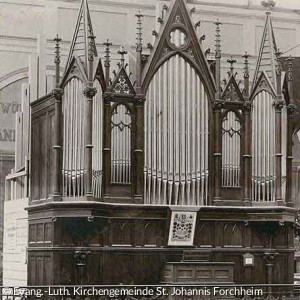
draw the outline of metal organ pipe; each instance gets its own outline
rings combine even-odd
[[[252,149],[253,156],[252,167],[252,200],[255,202],[275,202],[275,122],[275,110],[273,106],[274,97],[265,91],[261,91],[255,98],[253,102],[252,118],[253,122]]]
[[[101,198],[102,192],[101,188],[102,186],[102,151],[103,147],[102,144],[103,138],[102,140],[103,134],[102,130],[103,128],[103,107],[102,90],[100,85],[98,81],[95,81],[95,87],[97,88],[97,92],[93,100],[93,133],[92,138],[93,142],[92,161],[93,176],[92,181],[92,188],[94,197]]]
[[[111,182],[119,184],[131,182],[131,134],[131,116],[129,111],[125,105],[120,104],[115,107],[112,116],[112,132],[111,173]]]
[[[208,135],[208,117],[209,113],[207,96],[204,87],[194,69],[181,56],[175,55],[163,64],[152,79],[147,92],[145,107],[145,166],[144,170],[145,182],[144,196],[146,204],[169,205],[208,205]],[[174,43],[181,43],[185,40],[175,32],[174,37]]]
[[[287,109],[285,105],[282,109],[282,154],[282,197],[284,201],[286,198],[286,193],[287,173],[287,167],[286,163],[287,153],[287,142],[288,144],[287,137],[288,133],[287,130],[287,121],[288,123],[287,114]]]
[[[63,112],[63,171],[63,196],[71,196],[75,197],[84,196],[84,176],[85,172],[84,167],[85,147],[84,126],[84,110],[85,112],[83,89],[83,82],[74,76],[66,85],[64,89]]]
[[[238,118],[234,112],[229,111],[225,117],[223,121],[222,128],[223,133],[222,134],[222,186],[227,187],[240,187],[240,151],[241,147],[240,140],[240,131],[241,127],[240,122]]]

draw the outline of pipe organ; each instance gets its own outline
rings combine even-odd
[[[175,205],[208,205],[208,189],[209,171],[208,166],[209,144],[209,117],[208,98],[204,86],[194,68],[179,55],[175,55],[163,64],[152,78],[146,95],[145,108],[145,180],[144,199],[146,204]]]
[[[60,39],[56,37],[56,88],[51,93],[31,103],[31,192],[29,204],[28,284],[60,285],[81,284],[161,284],[161,269],[171,276],[174,265],[179,270],[186,261],[195,271],[195,259],[203,260],[207,273],[214,274],[213,268],[227,263],[226,269],[236,284],[271,283],[270,268],[274,265],[274,278],[277,282],[292,283],[293,247],[292,240],[294,217],[293,204],[287,195],[291,195],[292,145],[292,125],[290,115],[291,101],[288,88],[291,84],[291,75],[281,74],[279,57],[269,53],[264,39],[253,86],[250,90],[248,54],[244,55],[245,60],[244,83],[242,90],[238,82],[241,75],[234,72],[235,59],[227,60],[231,65],[224,89],[221,89],[221,21],[216,21],[216,53],[214,61],[208,61],[198,37],[185,0],[172,0],[169,10],[163,5],[164,15],[159,18],[160,31],[154,31],[155,41],[147,55],[142,50],[142,14],[137,14],[137,33],[135,71],[125,62],[127,53],[122,49],[118,52],[120,59],[117,70],[111,70],[111,43],[107,39],[103,64],[97,53],[87,2],[83,0],[65,72],[60,81]],[[254,265],[246,268],[242,263],[247,253],[253,256]],[[277,67],[271,81],[265,69]],[[274,38],[269,27],[262,39]],[[46,272],[52,273],[45,279],[36,279]],[[261,60],[266,67],[261,71]]]

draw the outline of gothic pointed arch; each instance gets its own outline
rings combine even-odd
[[[62,88],[65,88],[64,87],[71,78],[76,77],[86,84],[88,80],[88,78],[85,70],[81,62],[77,57],[73,57],[71,61],[62,78],[61,85]]]
[[[265,73],[270,82],[276,91],[276,67],[277,63],[276,58],[277,47],[271,19],[270,12],[266,12],[266,19],[262,38],[256,66],[253,82],[252,89],[253,90],[262,72],[266,72]]]
[[[143,71],[142,78],[142,89],[146,92],[152,78],[162,64],[173,56],[178,55],[182,57],[191,64],[191,65],[196,71],[200,77],[206,88],[210,98],[212,99],[215,91],[215,85],[213,77],[210,71],[209,66],[204,53],[198,40],[198,38],[185,4],[183,0],[175,0],[172,7],[169,11],[169,14],[163,24],[161,29],[161,33],[157,36],[155,43],[147,63]]]
[[[224,89],[224,90],[221,96],[221,99],[225,101],[232,102],[244,102],[244,99],[239,87],[237,83],[234,75],[231,75],[229,80],[227,84]]]
[[[272,95],[272,97],[276,98],[276,92],[265,71],[262,71],[257,81],[252,90],[252,92],[250,96],[250,99],[253,101],[257,94],[258,94],[262,91],[265,91]]]

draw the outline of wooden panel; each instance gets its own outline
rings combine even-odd
[[[229,223],[225,223],[223,227],[223,245],[226,246],[242,247],[243,243],[243,228],[241,224],[235,223],[231,223],[227,222]]]
[[[103,271],[105,275],[103,278],[103,284],[121,284],[119,283],[128,284],[132,284],[134,281],[133,274],[131,271],[131,256],[127,254],[123,254],[119,253],[121,254],[115,254],[105,255],[104,264],[104,269]]]
[[[50,256],[46,256],[45,258],[44,256],[44,277],[43,284],[46,285],[50,285],[52,281],[52,260]]]
[[[280,228],[274,239],[274,247],[277,248],[288,248],[289,240],[289,232],[288,227],[284,227],[286,226]]]
[[[205,262],[183,262],[175,263],[170,262],[165,265],[164,272],[163,282],[168,283],[196,283],[222,282],[233,283],[234,265],[233,263],[227,263]]]
[[[40,155],[39,151],[40,145],[39,139],[40,133],[39,119],[36,119],[32,121],[32,149],[31,168],[32,176],[31,181],[32,189],[31,187],[32,195],[32,199],[35,200],[39,199],[39,177],[40,179],[39,172],[39,165]]]
[[[44,237],[44,241],[51,241],[52,239],[52,223],[45,223],[44,227],[45,225],[44,232],[45,230]]]
[[[293,270],[294,269],[290,267],[292,266],[288,266],[287,261],[287,255],[278,255],[275,259],[273,269],[273,283],[281,284],[286,283],[287,283],[287,274],[286,272],[282,272],[282,270],[289,268]]]
[[[29,260],[28,269],[28,284],[31,285],[48,285],[52,283],[52,268],[53,264],[51,254],[48,252],[39,252],[35,253],[29,253],[28,256],[28,262]]]
[[[46,199],[47,197],[47,170],[48,172],[47,163],[48,140],[47,133],[48,135],[47,128],[47,116],[48,115],[44,114],[40,117],[40,150],[39,148],[40,154],[40,162],[39,166],[40,182],[40,199]]]
[[[252,275],[251,282],[254,283],[259,283],[266,282],[266,273],[265,262],[263,259],[262,255],[255,255],[254,257],[255,263],[252,271]]]
[[[195,233],[194,244],[198,246],[199,247],[213,247],[214,243],[214,226],[213,222],[200,222],[196,227]]]
[[[44,225],[42,222],[41,224],[37,224],[37,241],[39,242],[43,242],[44,240]]]
[[[33,224],[29,225],[29,242],[35,242],[36,240],[36,224]]]
[[[263,248],[265,244],[265,240],[264,236],[260,233],[257,227],[252,226],[251,229],[251,247],[256,248]]]
[[[29,255],[28,262],[28,284],[31,285],[35,285],[36,283],[36,258],[34,257],[30,257]]]
[[[159,246],[163,245],[163,233],[162,226],[161,222],[155,221],[146,221],[144,225],[144,244],[145,246],[149,246],[154,245]]]
[[[52,169],[53,146],[54,118],[54,109],[52,103],[52,99],[47,99],[49,100],[42,101],[39,105],[32,107],[32,127],[31,131],[32,141],[31,167],[32,173],[31,187],[32,191],[32,200],[44,200],[50,197],[52,189],[53,181],[52,177],[53,167]]]
[[[128,221],[115,221],[111,226],[111,244],[114,245],[132,245],[132,224]]]

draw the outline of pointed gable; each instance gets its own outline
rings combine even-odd
[[[121,67],[118,73],[111,86],[111,91],[114,95],[121,96],[130,97],[135,96],[135,91],[127,73],[124,67]]]
[[[267,15],[264,29],[260,48],[255,72],[254,77],[252,88],[253,89],[259,77],[263,71],[265,72],[272,85],[276,90],[276,53],[277,49],[270,15],[270,11],[265,14]]]
[[[182,0],[174,0],[162,25],[160,32],[157,37],[149,58],[144,68],[142,76],[142,86],[144,91],[147,89],[152,77],[163,63],[171,57],[177,54],[181,55],[186,60],[196,69],[202,80],[205,84],[212,98],[215,90],[215,85],[213,77],[210,71],[209,66],[204,53],[202,49],[194,27],[184,1]]]
[[[231,75],[231,76],[221,96],[222,100],[230,102],[243,102],[244,100],[243,96],[239,88],[234,75]]]
[[[262,71],[252,91],[250,98],[251,99],[253,100],[257,94],[258,94],[262,91],[265,91],[269,93],[275,98],[276,96],[276,92],[273,85],[271,83],[265,71]]]
[[[87,0],[82,0],[81,3],[79,12],[76,26],[72,41],[66,66],[66,71],[71,63],[73,57],[78,57],[82,64],[84,65],[85,69],[87,69],[88,55],[89,48],[91,46],[94,57],[97,57],[97,53],[95,41],[88,38],[93,35],[93,31],[90,14],[88,5]],[[93,43],[90,46],[89,43]]]

